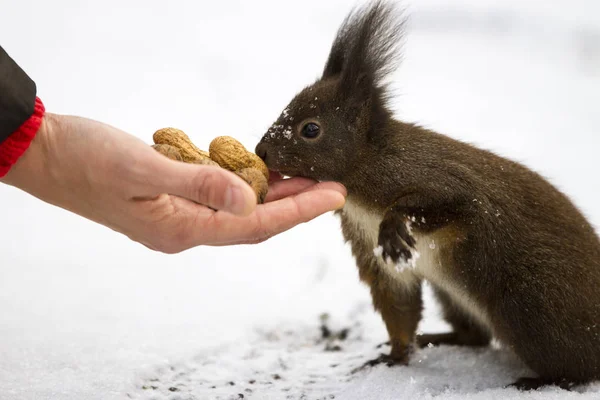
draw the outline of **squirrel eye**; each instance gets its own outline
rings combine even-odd
[[[311,139],[315,138],[319,135],[320,131],[320,127],[316,124],[311,122],[312,123],[307,123],[302,129],[302,136]]]

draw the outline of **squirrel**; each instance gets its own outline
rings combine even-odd
[[[537,375],[522,377],[506,386],[530,391],[548,385],[557,385],[564,389],[600,379],[600,240],[592,225],[571,200],[544,177],[521,164],[475,146],[394,117],[390,104],[391,97],[386,78],[397,68],[405,21],[402,10],[381,0],[352,9],[338,29],[320,78],[297,93],[254,149],[271,170],[288,177],[301,176],[320,181],[338,181],[347,188],[346,204],[334,214],[340,217],[343,237],[349,243],[358,267],[360,280],[370,288],[374,309],[380,313],[388,333],[391,351],[364,365],[408,365],[412,354],[419,348],[431,345],[489,346],[493,338],[512,352]],[[416,335],[422,312],[422,281],[430,283],[443,315],[453,330],[448,333]]]

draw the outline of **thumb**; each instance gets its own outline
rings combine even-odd
[[[250,186],[243,179],[231,172],[220,167],[208,165],[189,164],[171,160],[165,158],[160,179],[155,180],[159,185],[159,190],[163,193],[172,194],[206,206],[218,210],[226,211],[239,216],[246,216],[253,212],[256,206],[256,195]]]

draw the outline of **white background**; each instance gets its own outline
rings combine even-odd
[[[220,343],[247,338],[253,328],[282,321],[311,324],[322,311],[342,316],[369,299],[367,289],[360,284],[348,248],[343,244],[338,221],[329,214],[260,245],[225,248],[198,248],[172,257],[155,253],[105,228],[45,204],[13,188],[1,186],[0,195],[0,399],[95,399],[122,398],[139,372],[174,358],[183,358]],[[169,125],[185,130],[201,148],[217,135],[234,135],[251,149],[296,92],[318,77],[339,23],[355,2],[339,0],[267,1],[30,1],[0,0],[0,44],[37,83],[38,93],[50,112],[80,115],[110,123],[150,143],[154,130]],[[406,37],[404,64],[395,76],[398,118],[423,124],[455,138],[472,142],[524,163],[540,172],[572,197],[597,228],[600,224],[600,188],[598,151],[600,147],[600,4],[594,0],[568,1],[415,0],[409,4],[413,19]],[[433,328],[442,326],[431,312],[423,326]],[[384,339],[384,327],[376,318],[372,328]],[[460,394],[460,382],[442,396]],[[424,389],[412,395],[428,398]]]

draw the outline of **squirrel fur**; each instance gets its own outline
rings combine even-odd
[[[397,66],[405,18],[396,7],[380,0],[353,10],[339,28],[321,77],[296,95],[254,149],[272,171],[344,184],[348,194],[344,208],[335,213],[340,217],[344,240],[350,243],[361,280],[369,286],[375,309],[380,313],[388,331],[391,352],[371,362],[407,365],[414,350],[430,343],[487,347],[493,337],[513,352],[538,376],[524,377],[512,384],[521,389],[532,389],[552,383],[566,388],[600,378],[600,239],[591,224],[569,198],[539,174],[514,161],[422,127],[394,119],[386,79]],[[443,316],[453,329],[451,333],[415,335],[422,311],[421,285],[424,280],[431,284],[443,310]]]

